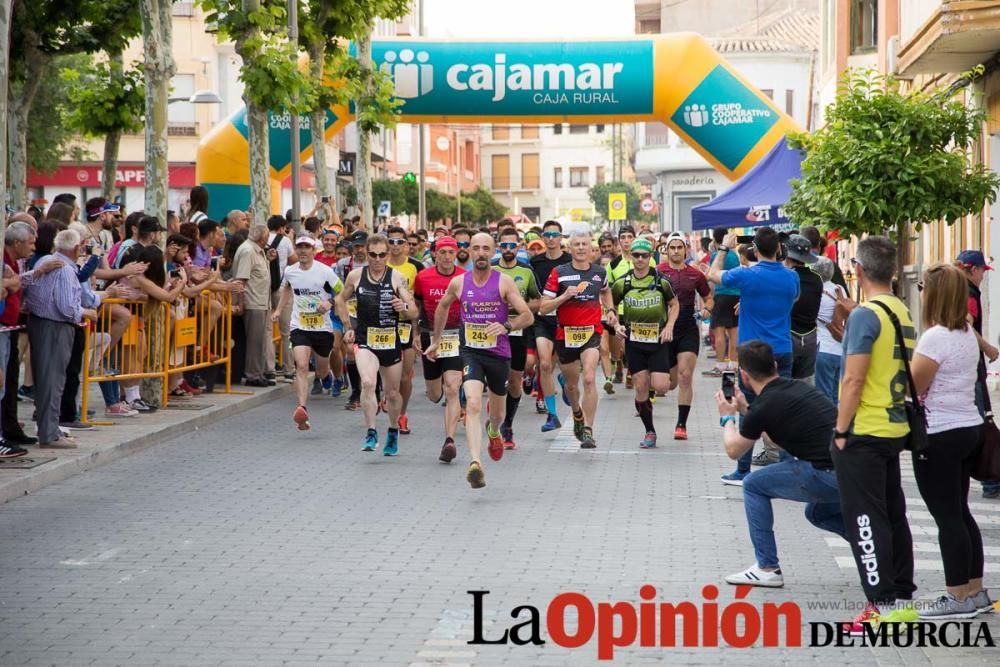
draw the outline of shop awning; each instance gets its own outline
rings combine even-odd
[[[775,227],[790,226],[790,222],[783,214],[782,208],[791,194],[791,180],[801,178],[801,162],[804,156],[801,151],[790,149],[783,138],[765,157],[738,181],[711,201],[692,208],[692,225],[694,230],[703,230],[715,228],[731,228],[752,227],[765,225]]]

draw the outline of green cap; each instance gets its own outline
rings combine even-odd
[[[644,251],[648,253],[652,253],[652,245],[650,241],[644,238],[636,238],[632,243],[630,249],[631,252],[640,251]]]

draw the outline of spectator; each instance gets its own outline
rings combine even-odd
[[[57,204],[67,205],[70,209],[69,219],[66,223],[67,227],[70,222],[79,220],[81,211],[79,206],[77,196],[71,193],[60,193],[53,198],[53,207]],[[51,206],[49,210],[51,212]]]
[[[187,213],[187,222],[198,224],[204,219],[208,217],[208,190],[202,186],[195,186],[191,189],[189,198],[190,206]]]
[[[180,224],[180,219],[176,212],[172,210],[167,210],[167,222],[166,229],[168,234],[173,234],[178,233]]]
[[[854,621],[857,630],[865,623],[915,621],[918,613],[906,604],[915,591],[912,539],[906,516],[906,505],[901,483],[899,456],[910,432],[904,402],[905,369],[901,354],[911,354],[915,328],[905,304],[892,293],[891,285],[896,266],[896,248],[887,238],[874,236],[860,240],[853,263],[866,302],[854,309],[847,320],[844,337],[839,409],[832,452],[840,488],[844,520],[868,606]],[[907,350],[899,351],[894,324],[885,309],[891,311],[903,328]]]
[[[58,226],[60,230],[64,229],[68,229],[69,225],[77,219],[74,216],[74,209],[66,204],[55,203],[48,209],[45,220],[47,222],[52,222]]]
[[[213,220],[206,218],[198,222],[198,231],[199,237],[198,242],[194,246],[194,252],[191,257],[193,266],[205,269],[211,268],[213,255],[225,248],[225,236],[219,224]]]
[[[33,216],[23,212],[15,212],[8,218],[8,224],[15,222],[23,222],[29,225],[34,230],[36,230],[41,221]]]
[[[127,249],[136,243],[135,239],[137,232],[138,223],[144,216],[144,212],[138,211],[129,214],[126,218],[123,227],[123,239],[112,246],[107,255],[109,264],[112,268],[120,268],[120,258]]]
[[[793,351],[792,377],[813,384],[814,379],[817,349],[817,320],[823,289],[823,280],[807,266],[815,263],[816,257],[812,254],[809,240],[798,234],[792,234],[787,241],[785,264],[797,274],[799,281],[799,295],[792,308],[791,317],[791,327]]]
[[[334,267],[339,258],[337,251],[338,245],[337,235],[328,230],[321,236],[322,248],[322,252],[315,254],[315,260],[327,266]]]
[[[714,344],[716,361],[713,368],[702,373],[709,377],[720,377],[724,371],[736,369],[736,359],[739,317],[739,298],[740,292],[738,288],[715,285],[713,307],[710,318],[710,337]],[[741,263],[737,252],[728,252],[724,258],[723,271],[739,267]],[[712,235],[717,247],[722,244],[728,229],[712,229]]]
[[[114,243],[112,231],[113,227],[114,216],[120,209],[119,205],[107,202],[104,197],[95,197],[87,201],[86,206],[87,213],[86,218],[87,222],[86,227],[88,235],[83,237],[86,245],[91,246],[100,245],[106,253]]]
[[[754,243],[759,261],[753,266],[724,270],[726,255],[735,251],[738,241],[737,234],[728,234],[720,245],[707,274],[709,280],[722,286],[740,289],[740,307],[737,333],[739,345],[754,339],[766,342],[771,348],[777,363],[778,375],[790,378],[792,366],[791,311],[799,292],[799,280],[795,272],[781,264],[777,259],[780,247],[778,234],[770,227],[761,227],[756,230]],[[724,484],[741,486],[743,479],[750,471],[753,451],[751,447],[738,459],[737,470],[721,477]],[[756,397],[755,393],[739,379],[739,386],[750,405]]]
[[[36,405],[36,417],[40,447],[56,449],[76,449],[76,444],[61,435],[59,428],[59,414],[66,374],[73,346],[74,329],[88,320],[96,321],[97,311],[82,307],[82,287],[78,278],[76,263],[81,247],[81,239],[77,232],[63,229],[54,238],[55,259],[47,259],[46,264],[56,263],[55,270],[39,279],[26,291],[25,300],[30,316],[28,325],[33,370],[37,380]]]
[[[3,440],[8,447],[16,447],[37,444],[37,439],[25,434],[18,420],[17,408],[20,365],[19,331],[9,331],[10,337],[7,353],[0,342],[0,358],[4,354],[9,354],[3,386],[2,413],[1,419]],[[30,224],[20,221],[10,222],[6,230],[4,243],[5,247],[4,264],[16,274],[21,274],[20,265],[34,253],[36,233]],[[18,290],[8,292],[0,323],[5,327],[25,326],[28,318],[22,312],[23,291]],[[30,363],[26,363],[26,370],[30,370]]]
[[[240,230],[247,230],[249,226],[249,219],[246,212],[237,209],[233,209],[227,215],[224,224],[225,231],[229,236]]]
[[[816,359],[815,385],[835,406],[839,404],[838,390],[841,367],[842,345],[834,336],[829,328],[834,318],[838,297],[846,297],[846,289],[832,282],[835,264],[828,258],[824,256],[819,258],[813,266],[813,270],[823,282],[823,293],[817,318],[817,331],[818,351]]]
[[[241,300],[239,294],[234,294],[232,304],[231,336],[232,340],[230,372],[230,381],[238,383],[244,374],[246,351],[246,339],[241,307]],[[235,254],[239,247],[248,239],[248,229],[238,229],[229,236],[222,256],[219,261],[219,267],[222,279],[228,282],[234,280],[232,271]]]
[[[972,325],[978,342],[981,355],[977,370],[976,390],[975,397],[977,406],[985,416],[986,402],[986,390],[987,361],[994,362],[1000,354],[999,350],[982,338],[983,311],[980,287],[987,271],[993,269],[987,263],[982,252],[974,250],[965,250],[959,254],[955,264],[964,272],[968,288],[967,304],[969,321]],[[982,482],[983,497],[987,499],[1000,499],[1000,480]]]
[[[232,233],[227,240],[222,257],[220,259],[219,266],[223,279],[228,281],[233,279],[232,272],[235,254],[239,247],[248,237],[248,230],[242,229]]]
[[[290,260],[296,262],[295,248],[288,236],[288,223],[286,218],[275,214],[268,221],[268,238],[267,257],[269,261],[273,305],[278,303],[281,281]],[[276,367],[276,356],[273,346],[269,347],[268,375],[276,374],[291,382],[295,376],[294,361],[290,352],[291,347],[289,341],[290,331],[291,301],[289,300],[279,315],[280,349],[284,351],[281,369]]]
[[[830,282],[840,286],[843,290],[844,294],[848,294],[848,287],[845,278],[841,269],[835,258],[828,255],[825,251],[827,245],[827,241],[815,226],[808,225],[802,227],[798,233],[808,239],[811,247],[811,251],[814,255],[821,256],[827,256],[831,261],[833,265],[833,277]]]
[[[135,243],[126,249],[119,249],[119,265],[124,266],[137,260],[143,248],[153,245],[159,245],[162,232],[166,231],[160,224],[157,218],[150,216],[143,216],[139,221],[135,238]]]
[[[937,525],[947,591],[930,606],[919,609],[919,618],[930,620],[967,619],[992,608],[992,603],[983,587],[984,557],[982,536],[968,505],[970,474],[983,441],[983,417],[975,403],[975,391],[981,354],[979,341],[968,319],[966,278],[961,270],[944,264],[929,268],[924,274],[921,312],[924,332],[917,344],[911,368],[916,390],[922,396],[927,413],[928,447],[913,456],[913,468],[920,493]]]
[[[269,265],[264,249],[267,245],[267,228],[261,224],[250,227],[247,242],[241,244],[234,255],[232,277],[245,285],[240,300],[243,323],[247,342],[245,380],[247,386],[265,387],[275,385],[274,381],[267,379],[264,375],[271,345],[269,313],[271,309],[270,298],[271,294]]]

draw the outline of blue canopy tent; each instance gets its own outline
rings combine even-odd
[[[792,228],[791,222],[783,215],[782,207],[791,195],[791,179],[801,178],[801,162],[805,155],[800,151],[789,148],[784,137],[763,159],[728,189],[712,200],[694,207],[692,211],[692,225],[694,230],[706,230],[714,228],[734,228],[764,226]]]

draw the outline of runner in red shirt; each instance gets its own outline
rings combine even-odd
[[[574,434],[581,444],[581,448],[591,449],[596,447],[592,429],[597,405],[596,370],[600,360],[600,342],[602,331],[602,305],[610,324],[616,325],[618,320],[607,281],[607,272],[601,265],[590,262],[591,240],[589,232],[581,230],[570,235],[569,244],[573,261],[553,268],[545,285],[540,307],[540,313],[557,312],[556,348],[565,382],[565,388],[573,411]],[[582,405],[579,386],[580,374],[578,360],[583,365],[583,390]]]
[[[459,393],[463,377],[463,366],[459,351],[459,329],[461,302],[457,299],[449,308],[448,318],[435,361],[424,356],[422,364],[427,396],[432,402],[439,403],[443,393],[446,399],[444,419],[446,437],[439,456],[440,462],[449,463],[458,455],[454,439],[461,412]],[[436,309],[454,277],[465,272],[456,265],[457,243],[451,236],[443,236],[434,242],[434,264],[418,273],[414,282],[414,295],[418,305],[422,310],[420,338],[414,337],[414,345],[419,355],[429,347]]]

